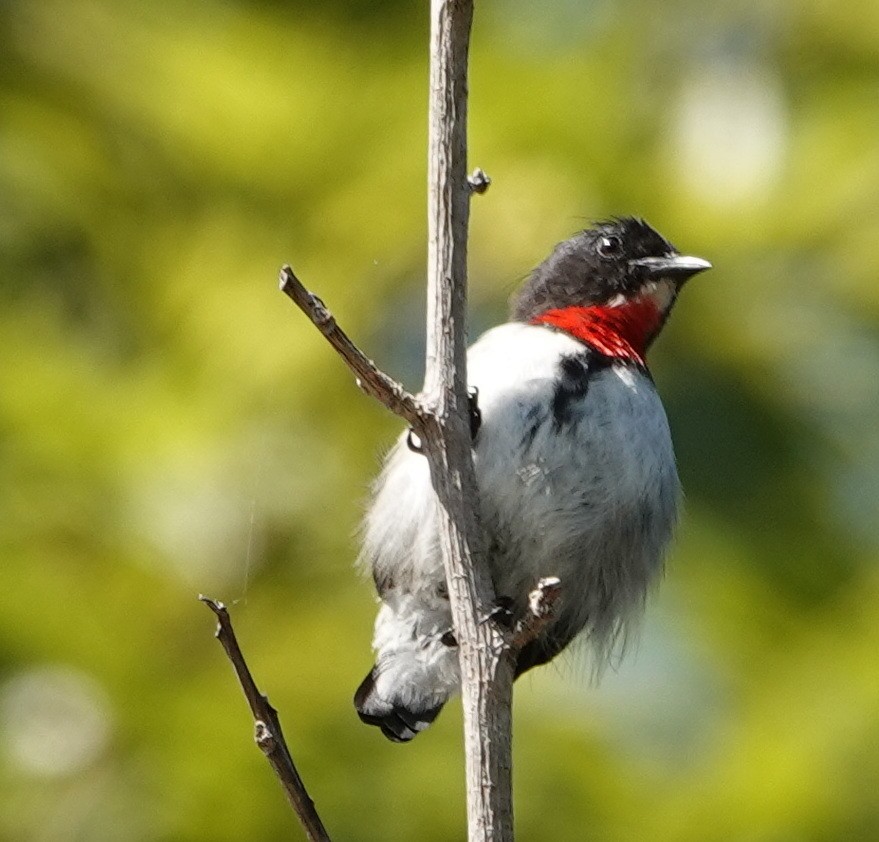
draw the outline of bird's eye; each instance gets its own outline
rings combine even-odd
[[[621,242],[619,238],[615,236],[603,236],[599,241],[597,248],[598,254],[604,258],[610,258],[619,254],[621,249]]]

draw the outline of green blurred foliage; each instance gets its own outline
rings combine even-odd
[[[288,259],[381,364],[417,388],[422,344],[427,4],[354,0],[327,2],[8,0],[0,6],[0,753],[0,838],[12,840],[271,840],[298,836],[275,781],[253,745],[246,707],[195,594],[202,590],[229,602],[253,670],[282,713],[298,764],[337,840],[437,840],[464,837],[460,715],[453,705],[413,746],[393,746],[355,719],[349,697],[370,662],[371,588],[352,571],[358,515],[379,456],[398,424],[361,395],[316,332],[275,288],[276,269]],[[822,841],[879,839],[879,96],[879,6],[870,0],[648,4],[645,0],[498,0],[478,6],[471,67],[471,158],[494,177],[493,189],[474,203],[471,249],[473,333],[502,318],[507,295],[550,246],[592,218],[614,213],[642,213],[682,248],[713,260],[717,269],[689,287],[652,357],[675,436],[688,507],[664,585],[651,606],[638,649],[594,688],[576,656],[521,681],[516,698],[516,805],[520,839]]]

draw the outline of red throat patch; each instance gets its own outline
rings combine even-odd
[[[530,323],[550,325],[571,335],[607,357],[633,362],[644,367],[647,344],[661,326],[662,315],[658,306],[650,297],[645,296],[636,300],[613,306],[570,307],[547,311],[532,319]]]

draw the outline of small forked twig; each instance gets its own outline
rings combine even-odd
[[[238,643],[227,607],[221,602],[200,594],[199,599],[213,611],[218,621],[216,635],[233,667],[246,697],[254,718],[255,742],[265,755],[281,784],[310,842],[330,842],[330,838],[297,770],[283,735],[277,711],[259,690],[254,680]]]

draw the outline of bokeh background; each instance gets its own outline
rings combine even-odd
[[[398,0],[325,0],[321,3],[230,0],[4,0],[0,15],[0,839],[44,842],[300,838],[276,783],[252,741],[250,719],[198,592],[228,601],[255,674],[281,712],[296,757],[328,826],[337,840],[448,840],[465,836],[459,713],[454,705],[412,746],[391,745],[355,719],[349,696],[371,662],[372,589],[353,572],[356,524],[381,453],[399,429],[396,420],[362,395],[315,330],[275,288],[278,265],[288,260],[381,365],[417,389],[423,341],[427,4]],[[478,5],[471,65],[471,159],[495,179],[490,192],[474,201],[471,249],[472,336],[504,317],[507,296],[553,244],[598,216],[641,213],[682,249],[711,259],[717,268],[690,285],[651,359],[672,425],[688,502],[677,545],[635,651],[596,688],[577,655],[522,679],[515,700],[516,815],[521,840],[789,841],[879,840],[879,4],[738,0],[713,4],[638,0],[495,0]]]

